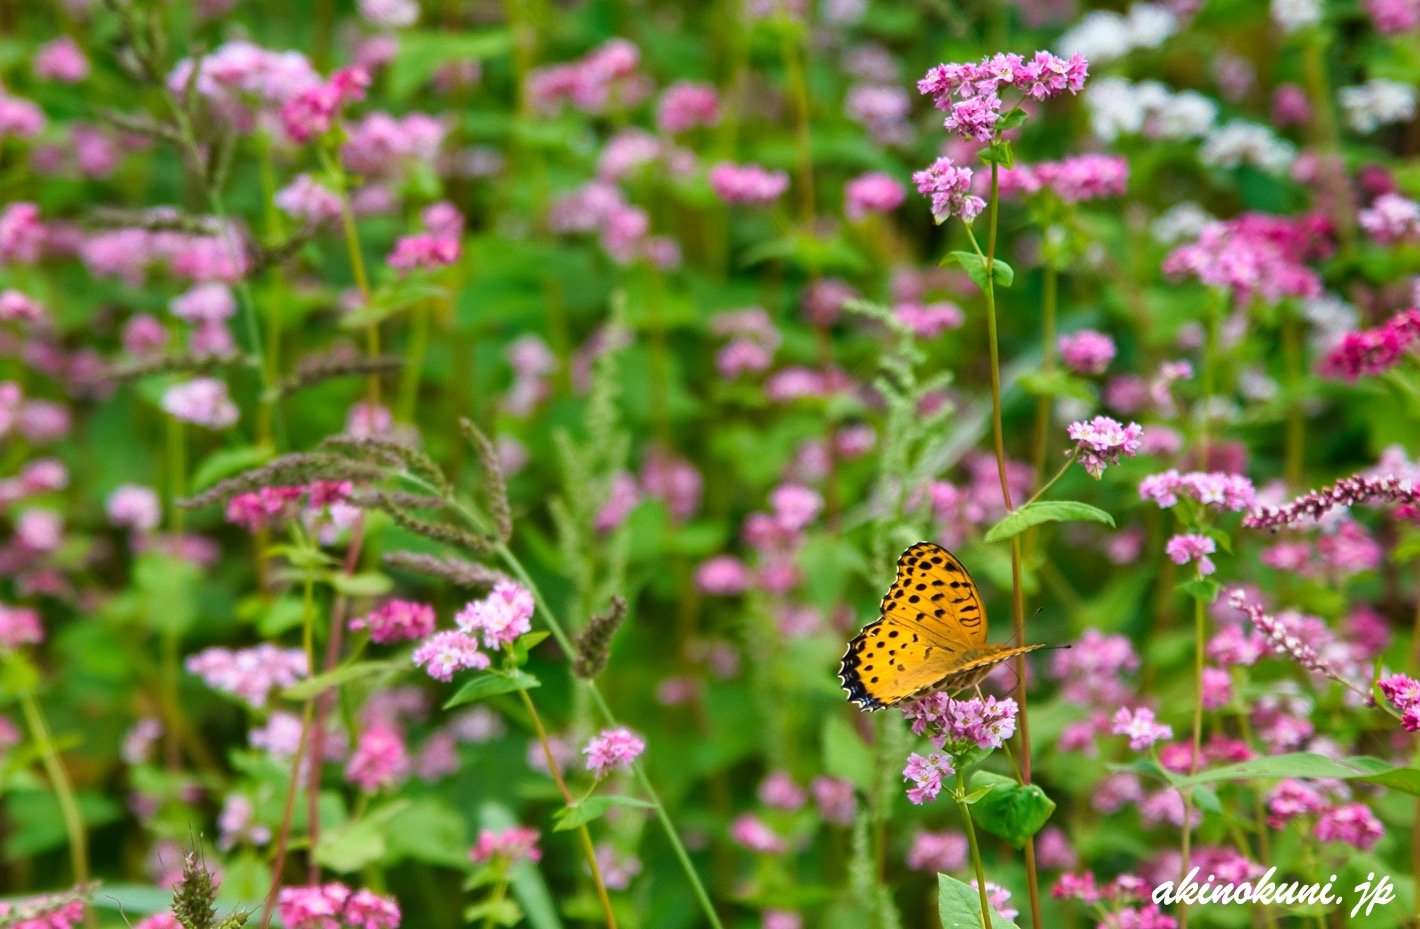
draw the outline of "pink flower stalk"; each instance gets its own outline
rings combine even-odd
[[[457,615],[455,620],[460,630],[470,636],[481,634],[485,647],[507,649],[520,637],[531,630],[531,618],[535,609],[534,597],[527,589],[511,581],[499,581],[485,599],[468,603]]]
[[[256,491],[239,494],[231,498],[226,505],[225,517],[228,522],[241,526],[254,533],[264,528],[274,528],[282,526],[297,518],[300,512],[300,503],[305,491],[300,487],[263,487]]]
[[[628,768],[644,752],[646,745],[644,740],[626,728],[604,729],[599,735],[591,739],[581,752],[587,756],[586,767],[599,780],[605,777],[616,768]]]
[[[915,834],[906,857],[907,866],[914,870],[932,873],[952,873],[965,869],[970,845],[964,834],[953,832],[935,832],[920,831]]]
[[[913,786],[907,790],[907,796],[914,805],[921,805],[935,800],[941,792],[943,779],[952,776],[955,772],[948,755],[938,752],[933,752],[925,757],[917,753],[909,755],[908,762],[903,771],[904,780],[913,782]]]
[[[380,723],[368,727],[361,733],[356,747],[345,767],[345,779],[367,792],[374,792],[380,789],[396,787],[410,776],[412,766],[403,735],[394,727]]]
[[[1065,365],[1078,374],[1087,375],[1101,375],[1116,355],[1116,347],[1114,342],[1108,335],[1092,330],[1082,330],[1077,332],[1061,336],[1057,342],[1056,347]]]
[[[1141,499],[1152,500],[1162,508],[1169,508],[1176,505],[1181,497],[1188,497],[1216,510],[1239,511],[1251,508],[1255,504],[1256,493],[1251,481],[1242,475],[1223,472],[1190,472],[1182,475],[1174,468],[1166,472],[1148,476],[1138,485]]]
[[[1124,195],[1128,179],[1128,161],[1122,157],[1092,154],[1068,157],[1060,162],[1046,162],[1033,165],[1018,165],[998,172],[998,183],[1002,197],[1018,193],[1033,195],[1043,190],[1051,191],[1065,203],[1076,203],[1094,199]]]
[[[352,893],[348,887],[338,882],[329,884],[281,888],[278,897],[277,912],[287,929],[398,929],[401,921],[401,911],[393,898],[381,896],[364,889]]]
[[[164,393],[161,403],[163,409],[178,419],[212,429],[223,429],[235,424],[239,416],[238,407],[229,397],[226,383],[213,378],[199,377],[184,383],[173,386]]]
[[[521,826],[512,826],[500,832],[485,829],[480,831],[476,845],[469,851],[469,859],[476,864],[486,864],[497,859],[507,868],[525,860],[535,863],[541,860],[542,854],[537,844],[541,835],[537,830]]]
[[[859,222],[871,213],[886,213],[896,209],[905,201],[906,188],[890,175],[880,172],[871,172],[859,176],[847,182],[844,190],[845,214],[850,221]]]
[[[16,649],[24,645],[37,644],[43,641],[44,633],[38,612],[31,608],[0,603],[0,647],[10,650]]]
[[[1314,828],[1314,835],[1320,841],[1346,844],[1363,851],[1369,851],[1384,835],[1384,827],[1367,806],[1361,803],[1348,803],[1332,807],[1324,811],[1318,819]]]
[[[1409,32],[1420,27],[1420,0],[1365,0],[1364,7],[1377,31],[1383,34],[1390,35]]]
[[[718,94],[713,86],[682,81],[669,86],[663,93],[657,107],[656,122],[658,130],[663,134],[670,135],[688,131],[698,126],[712,126],[718,123],[720,116]]]
[[[1207,556],[1216,551],[1216,542],[1211,537],[1197,534],[1179,534],[1170,538],[1165,549],[1167,556],[1176,564],[1182,565],[1196,561],[1198,575],[1203,576],[1211,575],[1216,569],[1214,564]]]
[[[473,635],[457,630],[448,630],[435,633],[414,650],[413,659],[416,666],[423,667],[430,676],[437,680],[448,682],[456,671],[464,669],[481,670],[488,668],[491,664],[490,657],[479,650],[479,642]]]
[[[363,100],[371,81],[369,73],[360,68],[352,67],[335,71],[327,82],[310,88],[288,100],[281,106],[278,114],[284,131],[294,142],[303,143],[324,135],[331,129],[335,118],[345,105]]]
[[[1111,732],[1129,737],[1131,750],[1142,751],[1163,739],[1173,738],[1173,731],[1171,726],[1157,722],[1153,711],[1143,706],[1131,711],[1128,707],[1121,707],[1113,716]]]
[[[1342,677],[1338,669],[1326,660],[1322,659],[1313,645],[1303,640],[1277,618],[1266,613],[1260,605],[1249,601],[1243,591],[1235,589],[1229,594],[1229,604],[1234,608],[1247,614],[1253,625],[1277,654],[1287,656],[1307,670],[1320,673],[1348,686],[1353,686]]]
[[[856,815],[858,806],[855,788],[851,781],[822,776],[813,778],[810,788],[815,804],[821,816],[828,822],[842,826],[851,825]]]
[[[1323,376],[1355,381],[1364,376],[1376,376],[1389,370],[1411,355],[1420,335],[1420,309],[1412,308],[1397,314],[1380,327],[1346,333],[1338,344],[1327,353],[1318,368]]]
[[[789,186],[789,177],[785,172],[769,170],[755,164],[739,165],[729,162],[721,162],[711,168],[708,178],[711,187],[719,198],[728,204],[743,204],[764,205],[772,203],[785,193]]]
[[[1361,503],[1381,500],[1410,507],[1420,506],[1420,490],[1403,484],[1398,477],[1370,478],[1359,475],[1341,479],[1327,487],[1309,492],[1280,507],[1256,506],[1243,518],[1242,525],[1247,528],[1265,528],[1274,529],[1306,522],[1316,521],[1336,507],[1348,507]]]
[[[985,209],[986,203],[981,197],[970,194],[973,173],[970,168],[956,166],[950,158],[940,157],[925,169],[914,173],[912,179],[919,193],[930,198],[934,218],[939,224],[954,216],[960,216],[965,223],[970,223]]]
[[[77,83],[84,80],[89,74],[89,63],[78,43],[67,35],[47,43],[37,51],[32,63],[34,73],[37,78],[44,80],[53,80],[69,84]]]
[[[436,620],[433,607],[427,604],[397,599],[385,603],[365,616],[352,619],[349,624],[351,631],[369,629],[371,641],[383,644],[427,637],[433,633]]]
[[[789,849],[786,840],[772,830],[753,814],[745,813],[736,818],[731,826],[730,834],[733,841],[751,851],[766,854],[781,854]]]
[[[461,255],[461,245],[459,239],[439,237],[426,233],[403,237],[398,240],[393,250],[385,260],[393,268],[407,272],[415,269],[436,270],[456,263]]]
[[[1071,423],[1067,430],[1068,437],[1076,443],[1075,452],[1087,473],[1099,480],[1107,466],[1118,464],[1121,456],[1134,458],[1140,447],[1143,430],[1136,422],[1126,426],[1108,417],[1098,416],[1092,420]]]
[[[187,659],[185,666],[188,671],[201,677],[208,686],[216,690],[234,695],[256,709],[264,708],[272,689],[290,687],[310,673],[305,653],[302,649],[283,649],[268,642],[253,647],[236,651],[220,647],[209,648]]]

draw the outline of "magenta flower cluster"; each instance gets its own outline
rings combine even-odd
[[[999,94],[1013,88],[1023,96],[1036,100],[1044,100],[1068,92],[1074,95],[1083,89],[1088,73],[1088,62],[1077,54],[1066,60],[1047,52],[1038,51],[1029,60],[1012,53],[1000,53],[983,59],[977,64],[940,64],[932,68],[917,84],[919,93],[933,96],[935,107],[946,112],[945,127],[970,140],[987,143],[992,140],[997,122],[1001,119],[1002,101]]]
[[[1068,437],[1075,443],[1074,453],[1087,472],[1094,478],[1099,479],[1107,467],[1118,463],[1121,457],[1134,457],[1140,449],[1143,436],[1143,428],[1137,423],[1124,424],[1105,416],[1096,416],[1091,420],[1072,423],[1067,428]]]
[[[402,913],[394,900],[365,889],[352,891],[344,884],[333,882],[322,885],[282,888],[278,895],[277,911],[283,923],[290,929],[399,929]]]
[[[615,769],[628,767],[644,752],[646,745],[645,740],[624,728],[605,729],[597,736],[591,739],[581,752],[587,756],[586,767],[598,779],[604,778]]]

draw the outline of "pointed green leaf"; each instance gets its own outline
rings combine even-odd
[[[984,924],[979,890],[946,874],[939,874],[938,906],[940,924],[946,929],[989,929]],[[994,907],[989,907],[990,929],[1019,929],[1016,923],[1004,918]]]
[[[444,705],[445,709],[473,702],[497,695],[540,687],[540,681],[530,673],[520,670],[514,670],[509,672],[499,672],[493,671],[483,672],[468,682]]]
[[[985,542],[992,543],[1002,541],[1013,537],[1033,526],[1050,521],[1095,521],[1114,527],[1115,523],[1112,515],[1096,507],[1078,501],[1039,501],[1021,507],[1001,520],[986,533]]]
[[[571,807],[566,807],[554,814],[554,831],[565,831],[573,829],[599,818],[615,807],[653,808],[653,804],[636,798],[621,796],[592,796]]]
[[[283,697],[294,700],[304,700],[351,681],[386,673],[393,673],[408,667],[405,662],[383,661],[360,661],[333,669],[300,682],[284,690]]]
[[[973,785],[981,784],[989,791],[973,808],[973,820],[984,830],[1007,840],[1018,849],[1043,826],[1057,806],[1037,784],[1022,785],[1010,778],[989,772],[976,772],[972,780]]]

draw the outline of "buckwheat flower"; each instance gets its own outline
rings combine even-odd
[[[387,113],[375,112],[354,123],[345,125],[346,142],[340,149],[341,159],[349,169],[367,178],[397,180],[411,165],[435,161],[449,129],[440,118],[422,113],[408,113],[401,117],[395,117]],[[372,189],[368,183],[364,189]]]
[[[1103,373],[1115,356],[1117,351],[1114,341],[1107,335],[1091,330],[1082,330],[1077,332],[1061,336],[1055,345],[1065,365],[1081,375],[1098,375]]]
[[[500,581],[493,588],[489,595],[482,600],[470,602],[454,618],[459,629],[471,636],[480,633],[487,648],[509,647],[519,637],[530,631],[535,605],[533,596],[527,589],[512,581]]]
[[[387,256],[386,261],[392,268],[407,272],[414,269],[435,270],[456,263],[461,256],[461,245],[458,239],[438,237],[425,233],[403,237],[398,240],[393,251]]]
[[[1322,20],[1323,13],[1321,0],[1270,0],[1270,10],[1272,19],[1286,34],[1294,33],[1319,24]]]
[[[535,863],[541,860],[542,854],[537,844],[541,836],[538,830],[521,826],[513,826],[498,832],[486,829],[480,831],[476,844],[469,852],[469,859],[476,864],[486,864],[496,859],[507,868],[526,860]]]
[[[1323,812],[1317,821],[1314,830],[1315,837],[1322,842],[1336,842],[1349,845],[1363,851],[1369,851],[1384,834],[1384,827],[1367,806],[1361,803],[1348,803],[1331,807]]]
[[[229,523],[241,526],[254,533],[264,528],[274,528],[282,526],[297,518],[300,512],[300,501],[304,493],[301,487],[263,487],[256,491],[236,495],[229,500],[226,506],[224,516]]]
[[[483,670],[491,665],[490,657],[480,651],[478,640],[470,634],[457,630],[438,631],[414,650],[413,662],[424,669],[434,679],[446,682],[451,680],[454,672],[463,669]]]
[[[625,728],[605,729],[600,734],[589,741],[581,752],[587,756],[586,767],[599,780],[605,777],[617,767],[628,768],[644,751],[646,746],[645,741]]]
[[[806,803],[807,796],[804,790],[795,783],[791,775],[783,771],[773,771],[761,781],[757,790],[757,798],[767,806],[792,811],[799,809]]]
[[[906,195],[906,188],[890,175],[880,172],[871,172],[859,176],[847,182],[844,189],[845,215],[854,222],[860,221],[870,213],[883,213],[890,212],[902,204]]]
[[[742,593],[750,587],[753,577],[748,568],[737,558],[727,555],[719,555],[711,558],[700,564],[695,573],[696,586],[704,594],[728,596]]]
[[[198,285],[173,299],[169,305],[172,313],[179,318],[192,323],[196,323],[226,320],[235,314],[237,307],[235,299],[229,287],[221,282],[210,282]]]
[[[734,819],[730,829],[730,836],[734,842],[751,851],[767,854],[781,854],[789,849],[787,841],[772,830],[753,814],[745,813]]]
[[[1092,808],[1100,813],[1109,814],[1129,805],[1136,804],[1144,799],[1144,791],[1137,775],[1130,772],[1119,772],[1103,778],[1095,787],[1092,793],[1090,803]]]
[[[302,173],[284,187],[277,191],[273,197],[274,205],[284,213],[308,226],[319,226],[339,219],[342,212],[342,204],[339,195],[321,184],[310,173]]]
[[[789,188],[789,176],[783,172],[769,170],[757,165],[739,165],[729,162],[721,162],[711,168],[708,178],[711,187],[719,198],[729,204],[740,203],[762,205],[774,202]]]
[[[808,525],[816,518],[824,503],[821,495],[809,488],[792,484],[778,486],[770,495],[770,502],[774,512],[774,518],[783,529],[794,533]]]
[[[340,929],[345,926],[354,929],[398,929],[402,916],[395,900],[364,889],[353,892],[343,884],[329,883],[325,885],[283,888],[279,893],[277,911],[283,923],[290,929]]]
[[[1068,437],[1077,444],[1075,450],[1078,458],[1089,474],[1097,480],[1101,477],[1106,467],[1118,463],[1121,456],[1134,457],[1139,451],[1143,430],[1136,422],[1126,426],[1108,417],[1098,416],[1092,420],[1072,423],[1067,430]]]
[[[656,121],[659,132],[669,135],[688,131],[698,126],[712,126],[718,123],[720,117],[718,93],[712,85],[679,81],[670,85],[662,94],[657,107]]]
[[[199,377],[184,383],[173,386],[164,393],[161,403],[163,409],[178,419],[212,429],[223,429],[236,423],[239,413],[236,404],[229,398],[226,383],[213,378]]]
[[[1233,120],[1209,131],[1197,155],[1201,164],[1231,168],[1250,165],[1270,174],[1282,174],[1292,166],[1297,157],[1295,147],[1274,133],[1269,127],[1240,120]]]
[[[346,765],[344,778],[367,792],[374,792],[382,788],[389,788],[397,786],[409,777],[412,767],[404,738],[398,730],[388,725],[377,724],[367,728],[361,733],[355,749]]]
[[[1278,783],[1267,795],[1266,804],[1269,812],[1268,824],[1271,828],[1280,830],[1292,819],[1298,816],[1316,814],[1326,808],[1326,803],[1318,791],[1301,781],[1289,778]]]
[[[1013,920],[1019,915],[1019,911],[1007,905],[1012,895],[1011,892],[991,881],[987,881],[985,885],[989,906],[1007,920]],[[980,886],[974,877],[971,882],[972,890],[979,890]]]
[[[895,304],[892,308],[893,316],[900,322],[908,327],[917,337],[925,339],[934,338],[945,331],[959,328],[965,323],[965,314],[956,304],[946,301],[928,304],[909,302]]]
[[[966,867],[969,848],[967,838],[962,834],[948,831],[936,832],[919,831],[913,836],[912,843],[906,857],[906,864],[910,869],[932,873],[951,873],[959,871]]]
[[[1382,244],[1393,244],[1401,239],[1420,233],[1420,204],[1395,193],[1386,193],[1376,198],[1370,207],[1360,212],[1357,217],[1360,226],[1374,240]]]
[[[628,472],[620,471],[612,479],[610,492],[607,500],[597,512],[594,518],[594,527],[597,532],[603,534],[609,533],[622,524],[641,500],[641,493],[634,476]]]
[[[43,306],[37,301],[17,290],[7,289],[0,292],[0,322],[15,322],[31,325],[45,321],[47,315]]]
[[[1384,696],[1390,703],[1403,713],[1420,703],[1420,682],[1406,675],[1398,673],[1394,673],[1378,680],[1378,685]]]
[[[1198,574],[1203,577],[1215,572],[1215,565],[1207,556],[1216,551],[1216,543],[1211,537],[1197,534],[1181,534],[1171,537],[1166,546],[1166,554],[1176,564],[1182,565],[1196,561]]]
[[[1232,679],[1230,674],[1222,668],[1210,667],[1204,667],[1202,679],[1203,687],[1201,697],[1205,709],[1217,710],[1227,706],[1232,700]]]
[[[397,599],[387,602],[364,616],[352,619],[349,624],[351,631],[369,629],[371,640],[383,644],[399,641],[426,637],[433,633],[435,625],[435,616],[433,608],[427,604]]]
[[[647,455],[639,480],[641,488],[648,496],[664,502],[673,518],[682,521],[690,519],[699,511],[703,490],[703,481],[700,471],[687,459],[675,456],[663,450],[652,449]]]
[[[254,708],[259,709],[266,705],[270,693],[273,689],[290,687],[309,674],[309,668],[304,650],[298,649],[283,649],[268,642],[250,648],[234,651],[220,647],[212,647],[188,658],[184,664],[188,671],[201,677],[210,688],[237,696]]]
[[[219,835],[217,845],[220,850],[229,851],[238,843],[257,845],[263,845],[271,840],[271,832],[269,828],[253,821],[255,809],[249,797],[234,792],[226,797],[218,819]]]
[[[24,645],[37,644],[43,640],[44,633],[38,612],[31,608],[0,603],[0,647],[12,650]]]
[[[328,132],[341,109],[348,104],[362,100],[371,81],[370,74],[363,69],[352,67],[338,70],[331,75],[328,81],[305,90],[283,103],[278,113],[282,127],[288,137],[296,143],[305,143]],[[380,2],[399,2],[399,0],[380,0]]]
[[[73,891],[64,894],[28,898],[15,903],[0,903],[0,918],[16,929],[72,929],[85,919],[85,904],[80,900],[72,899]]]
[[[1283,84],[1278,86],[1274,92],[1272,102],[1272,121],[1275,126],[1282,127],[1307,124],[1312,119],[1312,110],[1310,102],[1304,89],[1295,84]]]
[[[60,513],[44,508],[32,508],[22,511],[14,521],[14,537],[21,547],[31,552],[42,553],[52,552],[58,549],[63,542],[64,519]]]
[[[33,264],[39,259],[46,236],[45,228],[40,221],[40,210],[36,204],[28,202],[12,202],[0,210],[0,262],[24,264]],[[3,124],[0,124],[0,139],[4,138]]]
[[[1142,751],[1162,739],[1172,738],[1173,732],[1171,726],[1156,721],[1153,711],[1143,706],[1131,711],[1128,707],[1121,707],[1113,716],[1111,732],[1129,737],[1131,751]]]
[[[68,84],[77,83],[85,79],[89,72],[89,64],[80,47],[72,38],[65,36],[47,43],[36,52],[32,65],[35,76],[43,80],[53,80]]]
[[[917,753],[909,755],[908,762],[903,771],[904,780],[911,781],[914,785],[907,790],[907,796],[912,804],[919,805],[934,801],[941,792],[943,779],[956,773],[950,762],[950,757],[940,752],[933,752],[925,757]]]
[[[770,908],[763,913],[762,929],[803,929],[803,917],[799,914],[789,911]]]
[[[133,929],[184,929],[176,917],[169,914],[159,913],[148,916],[133,924]]]
[[[925,169],[914,173],[912,179],[919,193],[930,198],[934,218],[939,224],[954,216],[960,216],[964,222],[971,223],[985,208],[985,200],[970,193],[973,174],[972,169],[958,166],[948,157],[940,157]]]
[[[843,826],[851,825],[857,813],[857,800],[855,787],[850,781],[818,775],[811,783],[811,793],[820,815],[828,822]]]
[[[1384,125],[1407,122],[1415,117],[1417,103],[1417,90],[1413,84],[1383,79],[1375,79],[1360,85],[1341,88],[1337,94],[1348,126],[1358,132],[1369,133]]]
[[[1375,28],[1380,33],[1390,35],[1407,32],[1420,27],[1420,0],[1365,0],[1363,5]]]
[[[31,101],[9,95],[0,87],[0,142],[8,137],[23,138],[31,138],[41,133],[46,125],[46,119],[43,111]]]
[[[115,489],[109,496],[106,502],[106,511],[110,521],[115,526],[126,527],[141,533],[149,532],[156,528],[161,520],[161,507],[158,495],[152,488],[139,485],[125,484]]]
[[[392,29],[405,28],[413,25],[418,21],[420,12],[417,0],[359,0],[358,5],[359,14],[366,22],[378,27]]]

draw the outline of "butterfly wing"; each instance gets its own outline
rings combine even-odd
[[[866,710],[876,710],[944,689],[955,692],[978,682],[996,665],[1039,646],[991,646],[986,643],[987,621],[979,591],[961,562],[943,548],[927,541],[909,547],[898,559],[895,581],[880,603],[881,617],[864,628],[849,644],[840,665],[839,679],[851,702]]]

